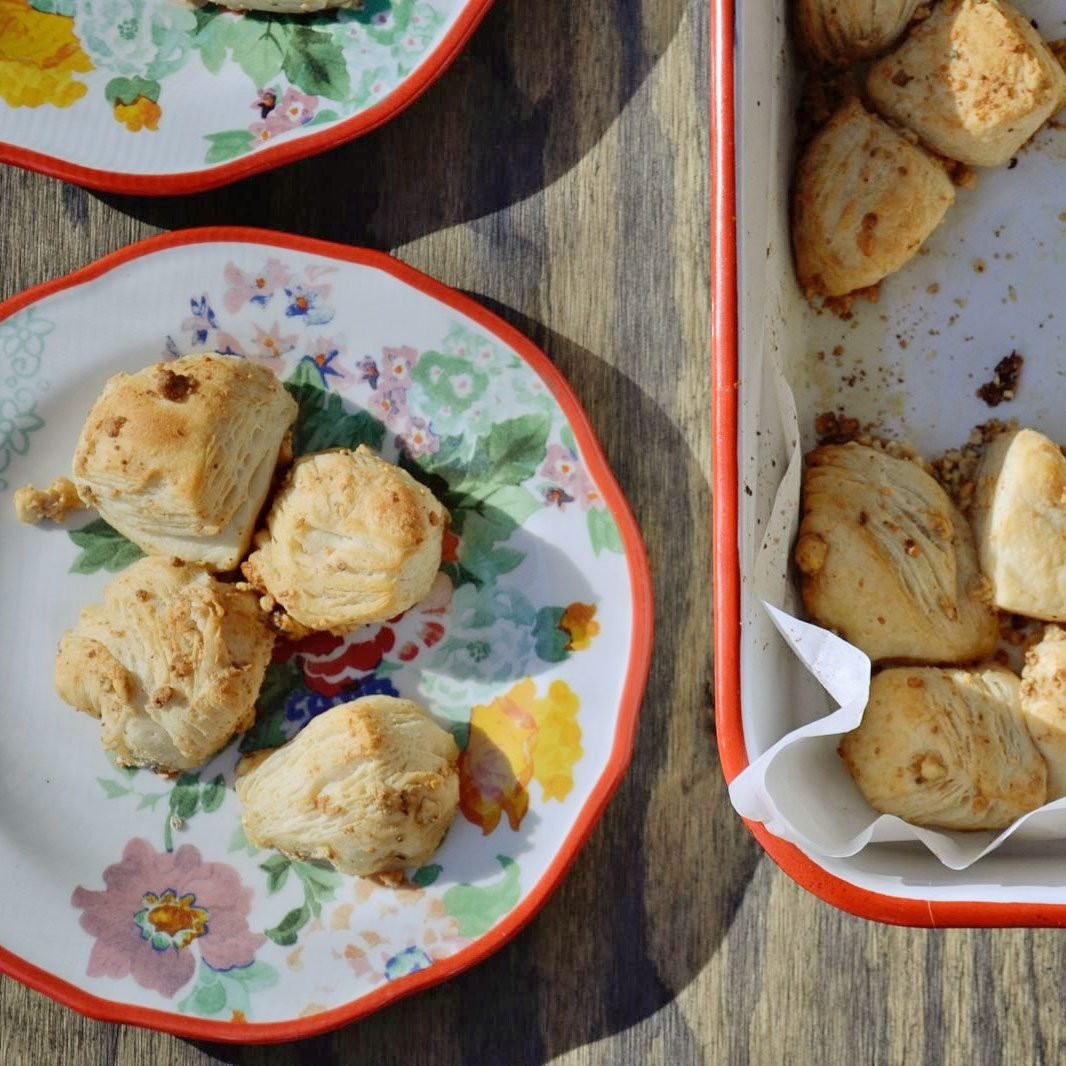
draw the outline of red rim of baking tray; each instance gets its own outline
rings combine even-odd
[[[714,633],[715,655],[715,717],[719,751],[725,778],[730,782],[748,763],[741,712],[740,659],[740,573],[738,543],[739,493],[737,423],[739,382],[738,346],[734,76],[734,0],[712,0],[711,49],[712,77],[711,135],[712,167],[712,384]],[[777,865],[802,887],[834,906],[861,917],[908,926],[1042,926],[1066,924],[1066,906],[1060,904],[996,903],[981,901],[940,901],[899,897],[867,890],[832,874],[797,847],[769,833],[763,823],[744,822]]]
[[[613,746],[601,778],[551,864],[518,907],[487,934],[468,947],[426,969],[391,982],[346,1005],[303,1018],[260,1024],[211,1021],[103,999],[56,977],[0,947],[0,971],[95,1019],[139,1025],[187,1037],[238,1043],[279,1042],[313,1036],[361,1018],[405,996],[437,984],[477,964],[508,941],[533,918],[553,892],[593,830],[630,764],[639,712],[649,669],[653,629],[653,599],[649,565],[641,533],[584,411],[564,376],[531,341],[473,300],[384,253],[249,227],[205,227],[161,235],[127,246],[75,272],[34,287],[0,303],[0,321],[41,298],[91,280],[140,257],[168,248],[211,242],[241,242],[273,246],[325,256],[379,269],[472,319],[512,349],[541,376],[566,414],[587,464],[619,528],[633,594],[633,633]]]
[[[487,12],[494,0],[468,0],[466,6],[449,31],[413,74],[377,104],[320,132],[266,147],[240,159],[199,170],[167,174],[131,174],[82,166],[50,155],[0,141],[0,163],[10,163],[79,185],[106,192],[158,196],[202,192],[326,151],[374,130],[408,107],[447,70]]]

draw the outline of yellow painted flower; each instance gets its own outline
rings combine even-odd
[[[558,627],[567,633],[570,638],[565,648],[570,651],[586,650],[590,645],[591,641],[600,631],[599,623],[595,621],[596,606],[575,601],[566,608]]]
[[[564,681],[556,680],[549,687],[547,697],[533,701],[531,712],[538,729],[534,758],[534,777],[543,790],[543,798],[563,801],[573,786],[573,767],[584,753],[580,743],[582,733],[576,717],[581,703],[577,696]]]
[[[505,812],[512,829],[517,830],[528,809],[529,799],[527,786],[533,775],[533,749],[537,725],[527,710],[535,695],[535,684],[528,677],[489,705],[477,705],[472,710],[469,739],[459,761],[460,785],[460,808],[469,821],[480,826],[486,835],[493,831]]]
[[[138,96],[129,104],[124,104],[116,100],[113,106],[114,117],[131,131],[136,132],[144,128],[154,131],[158,129],[158,125],[162,112],[158,104],[145,96]]]
[[[544,799],[563,800],[573,787],[573,767],[583,754],[577,715],[581,703],[566,683],[558,679],[550,685],[546,697],[538,698],[534,681],[527,677],[490,704],[475,706],[472,711],[469,742],[460,758],[460,807],[466,817],[487,835],[495,829],[504,813],[512,829],[518,830],[529,806],[528,785],[534,777],[543,789]]]
[[[11,107],[35,107],[46,104],[58,107],[69,107],[87,92],[85,84],[74,79],[74,73],[86,73],[94,68],[73,32],[73,20],[69,17],[39,12],[29,6],[28,0],[0,0],[0,97]]]

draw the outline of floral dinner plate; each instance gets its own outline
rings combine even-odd
[[[486,12],[492,0],[356,0],[347,8],[300,16],[234,12],[201,0],[0,0],[0,159],[96,188],[139,194],[186,193],[213,187],[326,149],[371,130],[408,105],[444,71]]]
[[[528,341],[478,305],[387,256],[264,231],[210,228],[145,241],[0,305],[0,585],[4,593],[0,648],[0,899],[24,901],[0,910],[0,968],[86,1014],[213,1040],[260,1041],[298,1038],[341,1024],[474,964],[512,936],[542,905],[587,837],[628,765],[650,656],[652,591],[640,534],[577,402],[558,372]],[[51,685],[57,638],[140,551],[90,512],[75,514],[64,528],[20,526],[10,504],[15,487],[66,472],[81,423],[108,376],[203,348],[234,354],[273,368],[299,403],[295,451],[368,443],[430,485],[453,515],[442,569],[428,598],[407,613],[341,639],[322,634],[278,645],[258,700],[256,725],[201,770],[171,779],[113,766],[99,743],[99,723],[61,703]],[[437,855],[396,890],[250,846],[242,834],[232,772],[240,753],[280,744],[328,707],[366,693],[398,694],[424,703],[460,744],[461,811]]]

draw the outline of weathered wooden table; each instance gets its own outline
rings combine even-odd
[[[207,195],[158,200],[97,195],[35,175],[0,167],[0,298],[84,264],[97,256],[160,230],[216,223],[264,226],[380,248],[478,297],[541,345],[575,385],[645,533],[656,583],[657,640],[632,771],[560,889],[529,928],[472,972],[330,1035],[277,1049],[205,1045],[83,1018],[10,980],[0,980],[0,1064],[14,1064],[399,1063],[756,1063],[1057,1063],[1065,1053],[1058,976],[1066,959],[1066,939],[1051,931],[925,932],[878,927],[838,913],[793,886],[760,852],[729,807],[714,748],[711,699],[707,0],[586,0],[570,6],[499,0],[453,69],[407,112],[376,134],[325,155]]]

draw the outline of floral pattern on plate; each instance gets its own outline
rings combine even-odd
[[[124,140],[158,138],[171,143],[148,146],[168,157],[159,170],[184,173],[225,163],[307,130],[326,127],[351,118],[389,97],[424,63],[469,6],[464,0],[360,0],[350,6],[304,16],[233,11],[210,3],[185,4],[167,0],[0,0],[0,114],[7,112],[9,133],[30,149],[43,149],[41,123],[66,130],[70,161],[109,170],[126,154],[129,168],[144,167],[142,147],[131,152]],[[39,123],[21,122],[27,108],[40,113]],[[78,126],[91,128],[94,137],[88,139]],[[77,117],[69,125],[62,115],[68,112]]]
[[[440,571],[427,597],[404,614],[339,637],[324,633],[278,643],[260,692],[255,725],[205,766],[170,779],[113,765],[99,748],[98,725],[57,702],[48,684],[56,638],[108,579],[141,556],[138,549],[99,518],[82,517],[63,536],[18,526],[7,507],[0,572],[16,558],[61,574],[45,611],[24,613],[27,634],[0,644],[0,666],[31,688],[12,698],[38,706],[72,750],[34,749],[34,736],[21,736],[17,763],[0,750],[0,784],[46,762],[48,775],[65,782],[49,806],[79,810],[78,824],[97,828],[70,838],[63,913],[42,904],[48,928],[18,954],[104,999],[227,1024],[284,1022],[359,1001],[468,949],[512,914],[534,892],[600,783],[620,713],[618,675],[633,624],[629,572],[616,526],[554,393],[516,350],[464,314],[370,266],[264,244],[216,241],[178,246],[37,301],[0,322],[0,402],[30,388],[41,425],[17,440],[0,471],[14,485],[65,468],[84,412],[110,373],[198,350],[218,350],[270,367],[298,402],[294,452],[367,444],[427,484],[452,514]],[[397,891],[253,846],[244,838],[233,780],[241,754],[281,744],[334,705],[371,693],[397,694],[421,702],[452,732],[460,748],[460,813],[437,854]],[[587,516],[602,513],[614,534],[597,543]],[[16,669],[10,657],[27,640],[34,669]],[[547,498],[546,484],[567,491],[566,506]],[[86,330],[86,315],[110,324],[105,331]],[[0,834],[0,850],[18,835],[17,825]],[[48,955],[54,937],[64,943],[62,959]],[[136,319],[115,312],[136,301]]]

